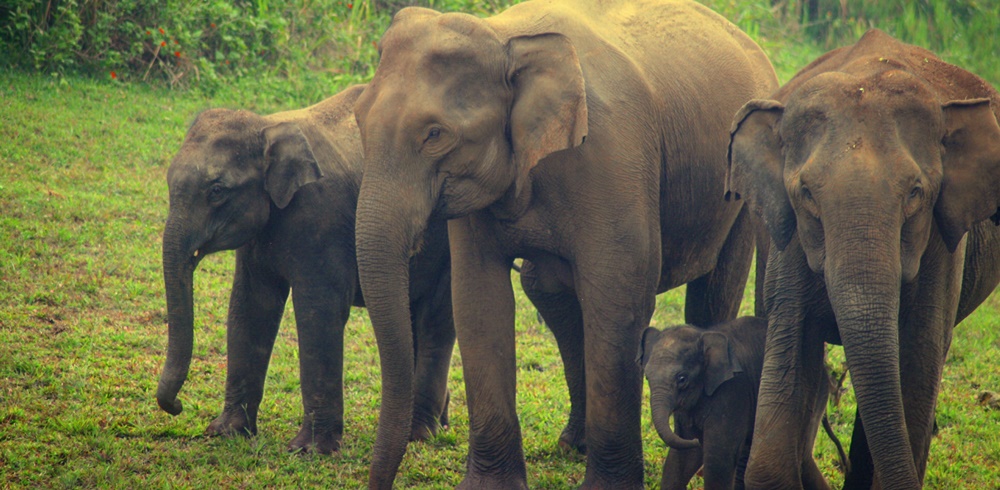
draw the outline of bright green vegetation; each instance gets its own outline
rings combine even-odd
[[[200,434],[222,408],[225,377],[225,321],[233,253],[221,253],[205,259],[196,274],[196,341],[191,373],[181,395],[186,410],[176,418],[159,411],[153,398],[166,346],[165,302],[160,274],[160,237],[167,211],[166,170],[196,112],[214,106],[239,107],[265,113],[309,104],[371,74],[375,57],[371,43],[384,28],[389,15],[362,0],[353,5],[352,18],[315,26],[330,30],[333,48],[311,52],[320,71],[310,64],[241,73],[220,72],[217,84],[210,87],[141,83],[141,71],[120,77],[27,75],[5,69],[0,76],[0,487],[284,487],[318,485],[358,489],[366,480],[379,402],[379,371],[373,334],[364,310],[355,310],[347,327],[345,379],[346,432],[343,453],[332,457],[287,454],[283,446],[297,431],[301,414],[295,329],[290,307],[276,344],[256,438],[208,439]],[[956,331],[937,409],[940,432],[932,444],[927,483],[929,488],[993,488],[1000,479],[1000,413],[975,404],[982,391],[1000,391],[997,357],[1000,347],[1000,297],[995,295]],[[569,408],[556,344],[518,290],[518,399],[530,484],[538,488],[569,488],[582,481],[584,458],[559,452],[555,444]],[[398,480],[399,487],[436,488],[455,486],[464,472],[468,422],[459,354],[452,369],[452,427],[430,442],[411,445]],[[764,45],[783,81],[827,48],[805,38],[809,31],[773,17],[766,1],[709,1]],[[648,485],[657,486],[664,452],[644,408],[643,430]],[[683,292],[675,290],[660,296],[654,324],[664,326],[682,321]],[[948,60],[982,66],[995,65],[993,57],[948,36]],[[830,416],[842,440],[848,440],[854,412],[854,398],[847,392]],[[840,484],[834,448],[823,434],[817,440],[816,455],[832,483]],[[430,2],[439,9],[487,12],[500,3],[445,0]],[[891,31],[915,25],[898,17],[883,27]],[[843,354],[832,348],[831,364],[841,370]],[[742,309],[752,311],[752,280]],[[980,72],[995,84],[1000,76]],[[259,9],[269,2],[244,2]],[[12,12],[0,6],[0,20]],[[982,46],[997,45],[984,36]]]

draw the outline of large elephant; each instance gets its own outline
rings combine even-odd
[[[915,488],[921,486],[929,450],[937,391],[953,328],[990,294],[1000,280],[1000,232],[987,218],[997,219],[1000,182],[1000,99],[996,90],[973,74],[941,61],[929,51],[899,42],[879,30],[868,31],[855,45],[833,50],[812,63],[767,100],[750,101],[735,117],[731,141],[731,166],[728,197],[745,197],[762,212],[773,243],[766,273],[765,304],[770,323],[753,446],[747,474],[748,487],[791,488],[798,486],[798,466],[785,464],[794,451],[811,441],[807,421],[812,403],[826,381],[822,363],[824,341],[843,344],[859,406],[851,448],[851,471],[846,488],[868,488],[875,478],[882,488]]]
[[[365,153],[365,172],[358,204],[357,248],[361,282],[376,332],[382,366],[382,405],[369,482],[371,488],[390,488],[408,442],[398,431],[410,425],[412,364],[406,264],[429,220],[449,217],[454,312],[468,395],[470,438],[464,488],[526,487],[526,472],[516,408],[514,301],[509,269],[515,256],[529,260],[530,270],[522,272],[522,284],[555,335],[563,356],[573,409],[563,442],[587,445],[586,487],[638,488],[644,484],[640,431],[641,373],[635,354],[654,307],[656,293],[687,283],[686,321],[703,326],[736,316],[749,268],[754,240],[750,213],[739,203],[724,201],[725,151],[731,117],[746,102],[778,87],[771,64],[756,44],[727,20],[690,1],[528,1],[488,19],[417,8],[401,9],[380,41],[381,65],[355,107]]]
[[[208,253],[236,248],[236,265],[227,321],[227,379],[224,411],[207,428],[209,434],[254,433],[271,353],[290,288],[296,317],[304,414],[301,429],[288,446],[325,453],[338,450],[343,432],[343,332],[351,306],[365,305],[358,284],[354,242],[355,213],[363,162],[358,131],[351,109],[364,86],[355,86],[309,108],[263,116],[244,111],[212,109],[198,115],[168,171],[170,209],[163,238],[163,262],[169,326],[169,349],[156,396],[161,409],[175,415],[183,409],[176,397],[187,376],[193,348],[193,271]],[[422,235],[423,250],[410,261],[410,302],[404,307],[413,315],[416,343],[413,425],[405,435],[423,439],[435,431],[447,416],[447,377],[455,336],[451,313],[450,266],[445,222],[433,221]]]

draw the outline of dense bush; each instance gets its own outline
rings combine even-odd
[[[369,79],[377,62],[374,44],[396,10],[412,4],[485,16],[520,0],[210,0],[202,3],[179,0],[4,0],[0,5],[0,63],[45,73],[81,72],[122,80],[161,83],[173,86],[195,86],[212,91],[224,85],[241,84],[243,79],[292,94],[311,90],[310,101],[330,92],[329,88]],[[906,41],[924,46],[996,83],[1000,78],[1000,67],[992,63],[1000,24],[1000,2],[993,0],[897,0],[877,2],[862,0],[701,0],[759,40],[778,66],[787,56],[786,49],[821,51],[853,42],[869,27],[879,27]]]
[[[293,77],[308,71],[319,71],[367,74],[373,55],[367,30],[385,22],[371,22],[373,13],[369,0],[278,0],[215,0],[204,2],[141,0],[13,0],[0,5],[0,51],[11,54],[0,62],[45,73],[83,72],[125,80],[162,81],[172,86],[196,84],[211,87],[219,85],[222,79],[252,75],[256,77]]]

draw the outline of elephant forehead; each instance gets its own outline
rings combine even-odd
[[[477,66],[491,56],[502,53],[502,45],[497,34],[479,18],[465,14],[454,13],[437,16],[408,17],[403,21],[393,24],[386,32],[381,41],[382,53],[379,70],[386,68],[403,68],[416,73],[422,68],[428,68],[432,70],[448,67]]]
[[[791,119],[818,111],[830,114],[852,114],[870,117],[902,110],[924,112],[923,116],[933,118],[936,112],[940,118],[940,111],[934,95],[924,80],[903,69],[884,63],[879,69],[859,72],[853,70],[822,73],[806,82],[788,98],[786,114]],[[870,62],[860,63],[861,68],[870,68]]]

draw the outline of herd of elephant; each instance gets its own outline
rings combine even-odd
[[[337,452],[343,432],[343,331],[351,306],[367,306],[381,358],[382,398],[368,487],[391,488],[409,440],[425,439],[447,424],[447,376],[456,337],[462,352],[470,424],[466,473],[460,488],[525,488],[528,482],[516,406],[513,259],[522,258],[522,288],[556,337],[572,406],[558,445],[586,453],[584,488],[643,488],[640,418],[644,369],[649,382],[673,387],[651,397],[657,431],[675,444],[664,467],[664,488],[681,486],[704,463],[706,488],[828,488],[811,455],[828,394],[823,345],[843,344],[858,404],[845,488],[919,488],[926,469],[938,389],[954,326],[986,299],[1000,279],[1000,93],[979,77],[877,30],[816,59],[780,88],[766,54],[736,26],[699,4],[684,0],[533,0],[486,19],[413,7],[399,11],[379,43],[380,62],[372,80],[303,109],[268,115],[221,109],[206,110],[194,121],[168,172],[170,210],[162,240],[170,342],[156,397],[161,409],[176,415],[193,348],[193,273],[202,257],[217,251],[236,249],[236,270],[229,304],[225,407],[207,429],[212,434],[254,433],[270,355],[290,290],[298,328],[303,424],[290,449]],[[675,338],[648,328],[658,293],[686,284],[685,322]],[[740,430],[711,426],[720,415],[680,416],[682,401],[718,397],[723,392],[734,408],[756,397],[756,412],[721,417]],[[758,267],[757,314],[765,319],[735,321],[755,249]],[[664,355],[675,343],[690,351],[688,357]],[[732,331],[739,326],[759,332],[749,341]],[[675,410],[675,434],[666,421]]]

